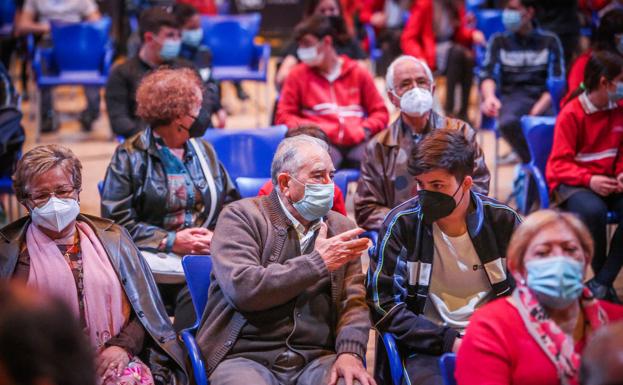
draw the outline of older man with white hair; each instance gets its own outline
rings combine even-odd
[[[369,240],[356,238],[362,231],[344,216],[332,211],[334,169],[326,143],[306,135],[283,139],[274,157],[271,171],[274,190],[270,195],[237,201],[227,206],[219,217],[212,241],[213,275],[207,307],[196,339],[206,360],[210,384],[215,385],[253,384],[258,385],[298,384],[303,385],[335,384],[339,383],[369,385],[375,384],[363,366],[370,325],[368,309],[366,305],[360,256],[369,246]]]
[[[358,225],[369,230],[378,230],[388,212],[394,207],[408,200],[417,194],[416,182],[407,171],[407,162],[416,143],[433,130],[447,128],[460,130],[477,149],[477,156],[473,175],[474,183],[473,191],[487,195],[489,188],[490,175],[484,161],[484,156],[476,141],[476,134],[469,124],[461,120],[442,116],[433,109],[433,95],[435,88],[433,75],[427,64],[423,61],[411,56],[403,55],[394,60],[389,66],[386,77],[386,86],[389,99],[401,112],[399,117],[390,125],[389,129],[380,132],[368,143],[361,167],[361,174],[355,199],[355,212]]]

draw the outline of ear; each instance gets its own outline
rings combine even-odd
[[[278,188],[284,195],[288,196],[289,192],[289,181],[290,179],[287,173],[279,173],[277,177],[277,186],[274,187]]]
[[[436,88],[435,84],[432,84],[431,87],[431,94],[433,94],[434,96],[436,89]]]
[[[400,108],[400,101],[393,91],[389,90],[387,92],[388,97],[390,101],[396,108]]]
[[[151,41],[155,40],[155,37],[153,32],[148,31],[144,33],[143,38],[143,42],[146,43],[153,42]]]
[[[464,189],[471,189],[471,188],[473,185],[473,180],[472,176],[469,176],[469,175],[464,178],[463,185]]]

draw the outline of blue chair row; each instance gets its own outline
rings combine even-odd
[[[9,37],[12,33],[16,9],[14,0],[2,0],[0,3],[0,37]]]

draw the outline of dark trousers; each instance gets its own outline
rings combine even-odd
[[[404,362],[409,379],[410,385],[443,385],[443,382],[440,368],[438,363],[440,356],[415,353],[409,356]],[[404,378],[402,384],[409,384]]]
[[[623,193],[603,197],[588,189],[581,189],[570,196],[562,205],[563,209],[577,214],[587,226],[594,240],[595,249],[592,267],[595,273],[595,280],[604,285],[611,286],[616,278],[623,264],[623,228],[620,224],[623,220]],[[606,228],[608,210],[618,213],[620,219],[611,241],[609,251],[606,256],[607,234]]]
[[[365,141],[357,145],[351,146],[338,146],[333,144],[329,144],[329,154],[333,162],[334,166],[337,170],[347,168],[353,168],[358,169],[360,168],[360,164],[363,158],[367,141]]]
[[[514,92],[501,95],[500,100],[502,105],[498,119],[498,125],[502,136],[508,142],[512,148],[519,156],[524,164],[529,162],[531,158],[529,152],[527,143],[522,131],[520,121],[521,117],[528,114],[538,99],[540,95],[535,96],[527,94],[518,90]]]
[[[196,319],[195,312],[189,290],[187,284],[157,284],[163,302],[169,316],[174,316],[174,320],[173,325],[176,332],[181,332],[182,330],[192,326]]]
[[[87,101],[87,106],[86,110],[82,112],[83,116],[90,120],[94,120],[99,116],[100,98],[100,87],[84,87],[84,90]],[[51,118],[53,112],[52,89],[48,87],[41,89],[40,109],[43,118]]]
[[[457,85],[461,87],[461,96],[458,114],[456,115],[461,119],[466,120],[470,93],[473,81],[473,74],[474,62],[473,55],[465,47],[455,44],[450,48],[447,59],[446,80],[447,91],[445,105],[445,110],[447,114],[453,114],[455,109],[455,92]]]

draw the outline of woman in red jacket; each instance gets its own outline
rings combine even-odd
[[[425,60],[431,69],[447,76],[447,91],[445,105],[446,114],[454,115],[454,97],[457,84],[461,86],[461,102],[457,117],[463,120],[467,120],[467,111],[470,92],[473,78],[474,58],[471,49],[473,44],[485,44],[484,35],[478,30],[468,27],[466,17],[465,5],[463,0],[418,0],[413,3],[410,16],[401,37],[401,46],[403,53]]]
[[[577,57],[571,66],[567,77],[568,93],[561,101],[561,106],[563,106],[571,99],[571,95],[580,85],[584,79],[584,70],[589,59],[594,51],[606,50],[623,55],[623,9],[615,9],[608,12],[601,18],[599,26],[595,32],[594,39],[591,44],[591,48]]]
[[[623,318],[623,307],[596,299],[583,284],[584,276],[592,257],[593,243],[589,232],[580,220],[573,215],[552,210],[543,210],[531,214],[518,228],[511,239],[507,252],[508,268],[515,278],[517,285],[511,296],[497,299],[476,311],[471,320],[458,351],[455,376],[459,385],[483,385],[524,384],[537,385],[578,384],[580,356],[588,337],[595,331],[606,324]]]
[[[588,285],[597,298],[620,302],[612,285],[623,264],[623,227],[619,224],[610,243],[610,250],[606,258],[607,235],[606,231],[608,211],[615,211],[623,221],[623,108],[616,103],[623,98],[623,57],[607,51],[593,53],[585,68],[583,88],[576,92],[577,97],[569,102],[563,109],[557,119],[554,131],[553,147],[547,164],[546,175],[554,202],[564,210],[578,214],[588,227],[595,241],[595,257],[592,264],[595,277]]]

